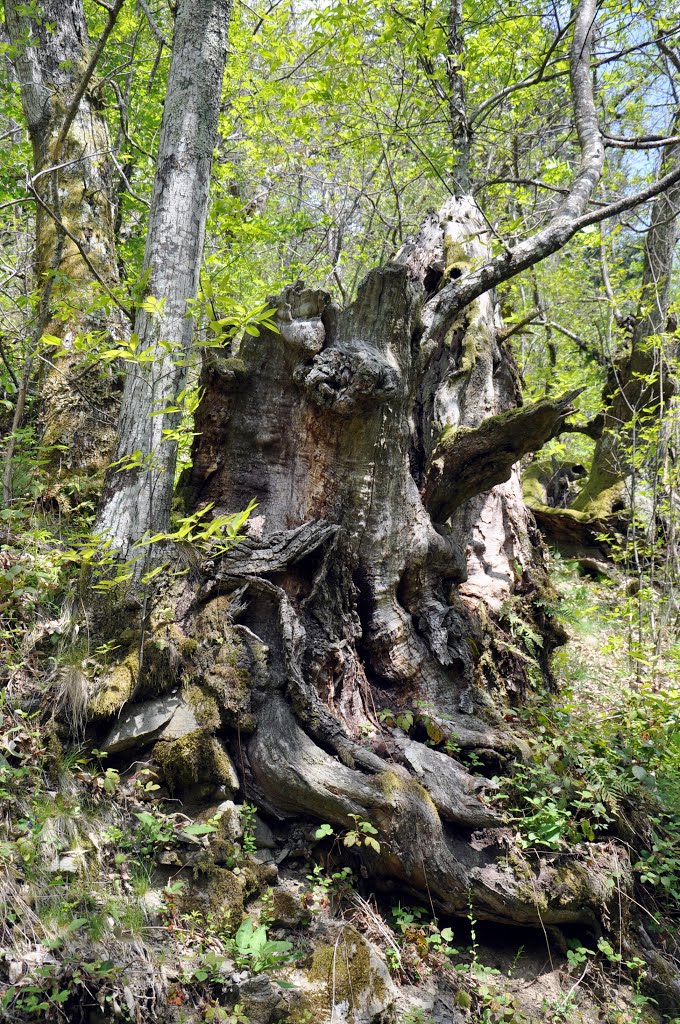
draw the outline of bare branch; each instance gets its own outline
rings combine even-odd
[[[604,163],[604,148],[597,118],[590,63],[591,59],[596,0],[581,0],[576,16],[570,52],[571,86],[576,127],[581,153],[579,172],[548,225],[534,235],[495,257],[469,274],[450,281],[442,289],[427,336],[443,337],[462,308],[500,282],[506,280],[563,247],[576,232],[600,179]],[[595,215],[595,220],[604,219],[606,206]]]
[[[673,49],[667,45],[663,38],[660,36],[655,40],[659,48],[665,55],[672,64],[678,73],[680,73],[680,59]]]
[[[603,235],[600,228],[600,260],[602,277],[604,288],[612,310],[616,323],[620,324],[622,319],[621,312],[616,301],[610,281]]]
[[[520,81],[506,87],[478,105],[471,113],[469,119],[470,125],[474,125],[484,114],[508,96],[519,90],[530,87],[563,75],[563,71],[549,76],[545,74],[555,50],[571,23],[571,20],[566,26],[558,31],[549,48],[538,71]]]
[[[166,39],[155,20],[149,8],[146,0],[139,0],[139,3],[145,15],[153,35],[159,45],[171,49]]]
[[[604,138],[606,147],[610,148],[633,149],[645,149],[658,148],[673,145],[680,142],[680,136],[672,136],[668,137],[660,136],[645,136],[635,139],[629,139],[622,137],[606,135],[605,133]]]
[[[527,325],[535,320],[542,315],[543,310],[539,308],[533,308],[528,314],[515,324],[511,324],[503,330],[498,333],[499,340],[506,340],[515,334],[521,332]]]
[[[604,429],[604,414],[600,413],[593,419],[584,423],[563,423],[561,429],[561,433],[577,433],[582,434],[591,438],[597,440],[602,436]]]
[[[513,277],[561,249],[578,231],[629,210],[661,194],[680,181],[680,163],[650,185],[628,196],[585,213],[600,180],[604,162],[604,147],[597,119],[590,64],[595,8],[595,0],[580,0],[571,47],[571,78],[575,120],[581,151],[580,169],[567,194],[548,224],[538,232],[468,273],[447,282],[441,290],[427,333],[427,340],[444,336],[462,309],[475,299],[500,283]]]
[[[600,353],[586,340],[574,332],[555,321],[547,321],[544,326],[549,327],[573,341],[585,354],[592,358],[601,365],[607,365],[607,361],[604,356]]]

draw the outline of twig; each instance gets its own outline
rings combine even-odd
[[[16,388],[18,389],[19,385],[18,381],[11,366],[4,348],[2,337],[0,337],[0,356]]]
[[[44,284],[40,300],[40,311],[24,363],[21,383],[17,393],[17,397],[10,434],[4,459],[3,488],[3,503],[8,507],[12,500],[12,464],[17,441],[17,432],[21,425],[25,408],[33,362],[33,356],[48,321],[51,295],[54,283],[54,274],[61,261],[64,244],[64,233],[59,230],[48,276]]]
[[[620,310],[616,302],[610,280],[604,242],[604,238],[601,225],[600,228],[600,260],[603,285],[613,313],[616,323],[620,324],[622,319]]]
[[[539,308],[533,308],[528,314],[515,324],[511,324],[503,330],[498,333],[499,340],[506,340],[515,334],[520,332],[523,328],[543,314],[543,310]]]
[[[160,45],[170,49],[170,46],[162,32],[158,26],[147,4],[146,0],[139,0],[139,4],[145,14],[147,21],[156,40]]]
[[[605,134],[604,137],[606,147],[627,149],[644,149],[664,147],[676,144],[680,141],[680,136],[646,136],[635,139],[630,139],[622,137]]]
[[[31,183],[29,187],[36,200],[45,211],[55,222],[60,229],[76,246],[89,269],[94,277],[112,300],[125,314],[131,323],[134,323],[134,316],[132,311],[122,303],[103,279],[92,263],[80,240],[66,227],[54,211],[46,204],[32,185]]]

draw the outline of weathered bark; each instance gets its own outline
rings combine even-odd
[[[35,275],[38,286],[44,286],[47,273],[57,273],[49,288],[52,307],[61,300],[67,313],[55,319],[45,307],[39,332],[59,337],[67,354],[50,363],[40,362],[45,375],[41,388],[42,439],[54,474],[61,468],[70,475],[90,476],[104,469],[114,442],[119,390],[115,371],[110,367],[88,368],[74,346],[76,336],[91,332],[106,332],[118,337],[125,332],[125,319],[113,301],[108,312],[93,306],[94,293],[112,289],[118,282],[114,230],[114,197],[109,160],[110,142],[102,111],[88,91],[90,47],[82,0],[43,0],[38,17],[26,13],[26,5],[8,0],[5,10],[8,33],[17,53],[15,60],[22,101],[33,149],[32,193],[36,203]],[[31,351],[32,369],[37,356]]]
[[[125,460],[135,451],[141,454],[139,467],[122,471],[114,469],[108,475],[97,527],[123,558],[145,534],[168,531],[176,455],[176,442],[164,438],[164,431],[176,427],[178,415],[157,413],[173,403],[184,385],[193,326],[188,303],[196,297],[203,248],[212,155],[217,140],[217,121],[225,61],[231,0],[180,0],[176,14],[173,47],[152,197],[144,265],[149,274],[147,293],[160,304],[157,312],[140,309],[134,327],[139,340],[138,352],[152,358],[133,364],[127,376],[119,421],[116,461]]]
[[[268,649],[267,677],[254,688],[252,709],[258,724],[247,749],[249,781],[257,800],[273,814],[310,816],[349,828],[355,814],[379,828],[380,849],[370,869],[413,890],[428,890],[445,911],[464,914],[471,898],[478,916],[524,923],[579,921],[594,926],[610,902],[606,881],[612,854],[603,847],[592,847],[590,868],[576,867],[580,885],[566,892],[559,858],[541,858],[522,877],[496,863],[503,843],[494,836],[501,821],[482,796],[492,786],[444,754],[379,724],[378,709],[410,707],[462,750],[477,750],[486,763],[504,763],[520,750],[499,714],[509,696],[491,688],[478,654],[490,640],[486,624],[514,594],[530,598],[543,583],[541,541],[523,502],[514,460],[552,435],[568,408],[569,398],[520,410],[513,358],[502,340],[493,294],[481,296],[436,343],[428,329],[445,275],[465,275],[488,248],[483,217],[470,199],[451,199],[385,267],[370,272],[351,307],[339,311],[325,293],[295,286],[276,301],[279,333],[268,332],[206,362],[202,382],[207,392],[197,415],[194,463],[186,493],[194,504],[213,500],[217,511],[235,511],[254,499],[259,503],[249,537],[219,563],[208,593],[238,592],[235,615]],[[470,845],[469,832],[483,828],[486,839]],[[501,450],[498,460],[468,455]],[[435,487],[432,467],[441,460]]]
[[[673,264],[678,238],[678,215],[680,211],[680,181],[657,198],[653,206],[650,223],[645,240],[644,263],[637,314],[630,330],[630,351],[612,371],[605,402],[603,431],[597,442],[587,482],[572,505],[574,509],[601,519],[631,505],[631,494],[626,487],[634,459],[635,435],[662,416],[675,392],[676,386],[672,378],[672,358],[676,353],[662,344],[662,337],[667,330]],[[680,166],[680,145],[675,144],[665,151],[662,168],[664,174]]]

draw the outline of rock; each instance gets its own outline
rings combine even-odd
[[[181,702],[167,724],[162,730],[158,737],[159,739],[170,740],[176,740],[194,731],[199,728],[199,723],[193,710],[188,704]]]
[[[232,800],[225,800],[218,805],[211,813],[209,817],[219,814],[220,818],[220,831],[224,838],[235,843],[243,836],[243,826],[238,808]]]
[[[181,865],[181,861],[179,856],[176,851],[166,850],[162,850],[156,857],[157,862],[160,864],[170,866]]]
[[[150,924],[160,924],[166,907],[162,889],[150,889],[140,897],[140,903],[146,919]]]
[[[135,745],[151,742],[169,722],[182,702],[180,696],[175,694],[130,706],[127,712],[122,715],[101,744],[101,749],[108,753],[119,752]]]
[[[328,922],[314,949],[307,977],[311,985],[307,992],[300,993],[302,1006],[317,1007],[315,1021],[326,1020],[319,1012],[322,1003],[327,1015],[337,1024],[383,1024],[394,1019],[397,991],[388,971],[375,946],[350,925],[343,922]]]
[[[74,874],[78,874],[84,866],[83,857],[65,856],[59,859],[58,869],[59,873]]]
[[[257,849],[265,849],[272,850],[276,848],[276,842],[271,829],[258,815],[255,815],[254,822],[254,838]]]
[[[271,927],[281,927],[291,929],[296,928],[309,921],[310,915],[309,911],[305,906],[299,894],[290,883],[280,882],[280,884],[272,890],[271,913]]]
[[[280,991],[266,974],[259,974],[238,983],[238,991],[237,1002],[241,1004],[243,1014],[251,1024],[271,1024],[284,1018],[286,1014],[287,1006]]]
[[[10,961],[8,968],[8,979],[10,985],[14,985],[18,982],[25,972],[25,964],[21,961]]]
[[[171,791],[186,791],[193,786],[203,786],[211,789],[219,785],[235,793],[239,787],[239,780],[229,754],[218,738],[199,728],[173,740],[160,739],[153,749],[153,757],[162,769],[164,778]]]
[[[263,865],[276,864],[275,859],[270,850],[257,850],[251,856],[259,863]]]

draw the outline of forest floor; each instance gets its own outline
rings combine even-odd
[[[616,928],[606,935],[574,930],[505,928],[476,920],[473,910],[462,920],[442,920],[432,904],[395,890],[372,891],[362,868],[361,847],[313,821],[292,825],[267,820],[251,803],[226,800],[204,807],[169,799],[149,760],[124,767],[86,744],[71,750],[44,723],[44,714],[20,710],[40,675],[27,672],[17,690],[5,689],[0,712],[1,859],[4,869],[0,907],[0,1021],[131,1021],[323,1024],[596,1024],[647,1024],[680,1020],[661,1006],[663,982]],[[673,963],[680,888],[680,700],[673,650],[651,667],[631,661],[630,622],[636,623],[625,580],[581,577],[574,564],[554,559],[555,611],[571,635],[554,659],[559,689],[549,696],[537,686],[515,712],[531,754],[499,787],[495,799],[507,816],[506,841],[512,864],[530,863],[533,852],[562,852],[577,844],[618,841],[629,850],[636,880],[635,891],[620,894],[625,919],[636,918]]]

